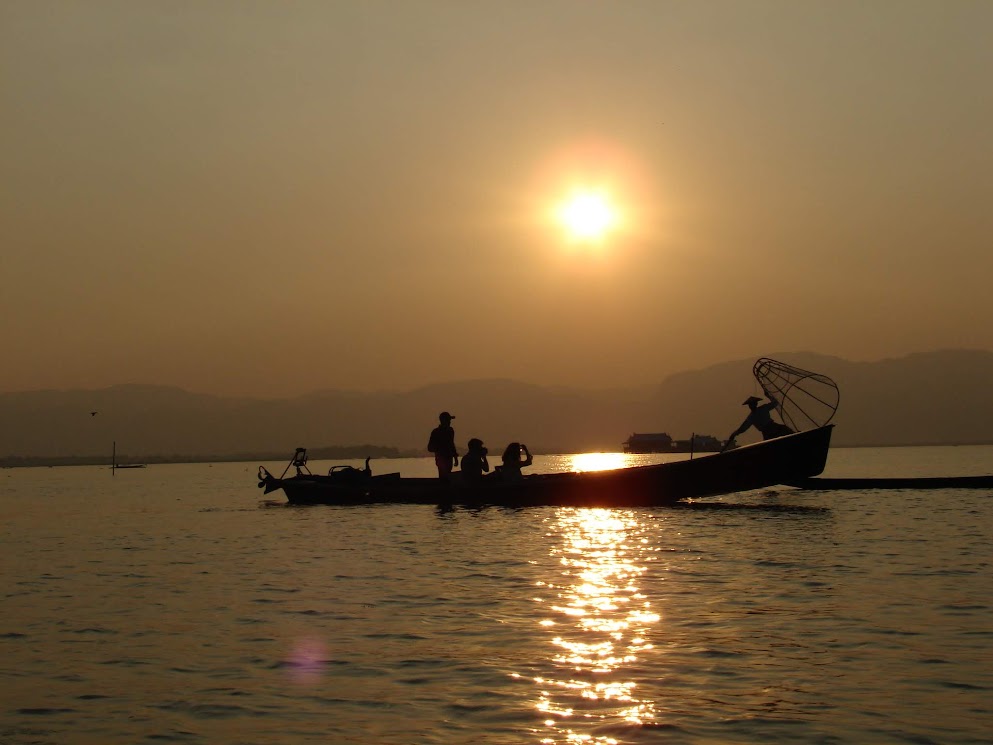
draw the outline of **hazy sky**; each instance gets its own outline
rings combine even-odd
[[[993,348],[993,1],[624,1],[522,0],[243,2],[0,0],[0,328],[4,345],[0,391],[105,386],[123,382],[174,384],[199,392],[281,396],[321,388],[403,388],[464,378],[507,377],[538,383],[602,387],[657,382],[671,372],[742,357],[803,349],[863,361],[947,347]],[[555,218],[555,207],[578,188],[605,195],[614,223],[598,241],[576,241]]]

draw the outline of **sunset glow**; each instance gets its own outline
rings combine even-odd
[[[0,403],[0,563],[5,569],[1,745],[131,743],[466,745],[686,745],[874,742],[993,743],[993,574],[988,574],[993,533],[993,0],[458,1],[0,0],[0,216],[2,252]]]
[[[572,240],[583,242],[593,242],[601,240],[614,228],[618,221],[618,212],[606,194],[590,190],[574,192],[562,203],[558,211],[558,218]]]
[[[282,398],[289,392],[414,390],[444,382],[502,379],[591,390],[652,387],[672,375],[773,350],[803,349],[862,363],[949,347],[993,351],[993,308],[986,285],[993,268],[986,194],[991,190],[988,73],[993,64],[993,3],[918,3],[907,13],[901,3],[762,4],[722,3],[718,24],[711,3],[462,3],[439,24],[423,3],[257,3],[234,24],[211,3],[186,3],[164,23],[154,3],[7,3],[2,12],[5,195],[0,204],[4,233],[3,338],[17,352],[0,367],[0,392],[101,389],[129,381],[234,397]],[[772,291],[788,287],[790,311],[765,324],[758,351],[730,318],[756,303],[756,282]],[[105,412],[89,423],[89,440],[143,445]],[[488,432],[489,421],[460,417],[459,438]],[[30,436],[7,418],[12,454]],[[662,323],[665,343],[646,343],[644,329]],[[539,440],[523,425],[504,437]],[[823,64],[837,56],[838,39],[845,39],[844,64]],[[831,287],[845,302],[822,302]],[[31,442],[57,441],[40,430]],[[947,243],[955,261],[933,249]],[[334,426],[355,431],[347,416]]]

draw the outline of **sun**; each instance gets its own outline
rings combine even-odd
[[[617,211],[605,193],[592,190],[582,190],[572,193],[558,208],[558,217],[570,238],[577,241],[593,242],[601,240],[615,227],[618,220]]]

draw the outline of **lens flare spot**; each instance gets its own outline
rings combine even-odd
[[[285,668],[293,682],[300,685],[312,685],[318,682],[325,668],[327,661],[327,653],[325,644],[320,639],[310,638],[303,638],[296,641],[285,662]]]

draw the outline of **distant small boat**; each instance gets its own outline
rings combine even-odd
[[[112,456],[111,460],[112,464],[111,467],[112,473],[119,469],[126,469],[145,468],[147,464],[118,464],[116,454],[116,441],[114,441],[112,447]]]

